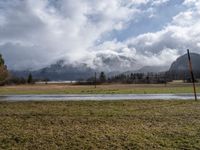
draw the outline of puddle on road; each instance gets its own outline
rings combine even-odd
[[[68,94],[62,95],[56,94],[58,95],[8,95],[0,96],[0,101],[71,101],[92,100],[96,101],[111,100],[189,100],[194,99],[194,95],[192,94]],[[198,97],[200,97],[200,94],[198,94]]]

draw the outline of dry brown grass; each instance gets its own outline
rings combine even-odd
[[[192,101],[122,101],[92,102],[87,101],[83,102],[18,102],[14,103],[2,102],[0,104],[0,149],[199,149],[200,145],[200,103]]]
[[[47,84],[49,85],[41,84],[36,84],[32,85],[20,85],[6,86],[0,87],[0,94],[96,94],[100,93],[105,94],[127,94],[132,93],[141,94],[162,93],[191,93],[193,92],[192,85],[190,84],[169,84],[166,86],[163,84],[112,84],[98,85],[97,88],[93,88],[95,87],[91,85],[80,85],[60,84]],[[198,83],[197,88],[197,92],[200,92],[200,86]]]

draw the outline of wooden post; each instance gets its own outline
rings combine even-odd
[[[189,49],[187,51],[189,63],[189,69],[190,71],[193,84],[194,93],[195,99],[195,101],[197,101],[197,97],[196,90],[195,82],[194,73],[193,72],[191,59]]]
[[[95,73],[95,76],[94,83],[96,89],[96,71]]]

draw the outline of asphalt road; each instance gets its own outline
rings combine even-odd
[[[0,101],[71,101],[92,100],[96,101],[113,100],[190,100],[194,99],[194,95],[192,94],[56,94],[52,95],[8,95],[0,96]],[[199,99],[200,98],[200,94],[198,94]]]

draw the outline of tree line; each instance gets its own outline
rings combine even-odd
[[[96,77],[92,77],[86,80],[86,81],[88,84],[92,84],[92,83],[96,82],[96,84],[109,83],[115,83],[132,84],[154,84],[165,83],[169,82],[169,80],[166,75],[168,74],[164,73],[146,73],[148,74],[142,73],[131,73],[127,74],[123,73],[118,75],[110,76],[106,77],[105,73],[103,72],[102,71],[96,79],[94,78]]]
[[[189,71],[182,71],[178,72],[172,71],[165,71],[167,72],[153,73],[152,72],[146,73],[122,73],[118,75],[110,76],[106,77],[105,73],[103,72],[100,73],[99,78],[98,77],[95,81],[94,77],[88,79],[87,82],[90,83],[90,84],[95,82],[100,83],[115,83],[134,84],[165,84],[174,80],[181,80],[186,83],[191,83],[191,76]],[[194,71],[196,81],[197,83],[199,78],[200,80],[200,72],[198,71]]]

